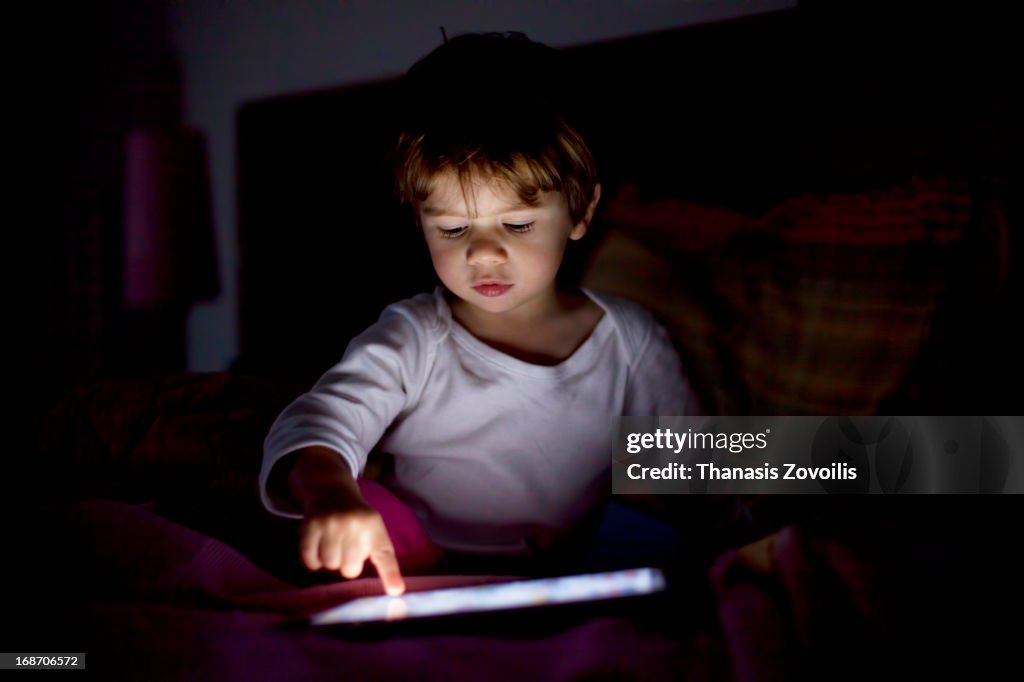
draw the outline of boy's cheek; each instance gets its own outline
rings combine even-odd
[[[436,273],[443,283],[450,286],[453,282],[457,270],[451,253],[446,253],[442,250],[436,250],[431,247],[431,257],[433,266]]]

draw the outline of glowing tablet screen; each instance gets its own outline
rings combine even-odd
[[[665,577],[657,568],[637,568],[627,570],[507,582],[503,583],[412,592],[398,597],[383,595],[356,599],[312,616],[310,622],[316,625],[394,621],[425,617],[510,609],[606,599],[651,594],[665,589]]]

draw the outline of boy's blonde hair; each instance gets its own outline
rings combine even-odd
[[[412,66],[403,81],[405,121],[394,151],[395,191],[400,204],[414,206],[428,198],[436,179],[447,172],[456,175],[469,205],[474,181],[501,182],[528,204],[536,203],[540,191],[558,191],[564,193],[574,225],[584,218],[598,179],[593,154],[578,130],[569,121],[569,111],[563,99],[569,86],[561,70],[557,52],[518,33],[464,34],[448,41]]]

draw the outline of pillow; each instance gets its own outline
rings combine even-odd
[[[649,308],[665,325],[697,390],[710,412],[721,414],[875,414],[886,399],[904,389],[928,331],[928,323],[943,294],[963,237],[972,221],[973,197],[966,182],[912,179],[901,185],[873,191],[803,195],[784,200],[757,217],[677,198],[643,199],[637,188],[626,183],[605,207],[606,233],[595,251],[582,285],[626,296]]]

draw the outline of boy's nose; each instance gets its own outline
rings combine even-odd
[[[467,262],[471,265],[487,265],[504,263],[507,259],[507,253],[502,245],[496,240],[485,238],[479,238],[470,243],[467,253]]]

